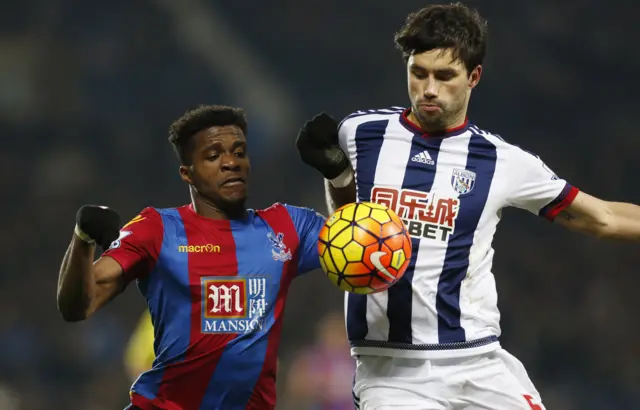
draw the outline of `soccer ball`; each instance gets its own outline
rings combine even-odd
[[[411,257],[411,239],[404,224],[392,210],[382,205],[368,202],[346,204],[329,217],[320,231],[318,245],[321,266],[333,284],[345,291],[358,294],[369,294],[384,291],[397,282],[405,272]]]

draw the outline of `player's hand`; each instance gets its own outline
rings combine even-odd
[[[302,126],[298,134],[296,145],[301,158],[304,163],[318,170],[327,179],[331,180],[337,177],[345,171],[350,165],[346,155],[339,146],[338,137],[338,124],[336,120],[324,112],[317,115]]]
[[[119,237],[120,217],[116,211],[108,207],[92,205],[84,205],[77,211],[76,218],[76,235],[85,241],[91,243],[97,243],[104,250],[108,249],[113,241]]]

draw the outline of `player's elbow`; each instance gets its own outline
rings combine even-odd
[[[57,308],[62,317],[65,322],[77,322],[82,321],[88,318],[88,315],[86,309],[79,309],[73,306],[68,303],[62,298],[58,297],[57,302]]]
[[[87,319],[87,315],[81,313],[70,311],[59,310],[61,314],[62,318],[65,322],[79,322],[84,320]]]
[[[61,308],[58,309],[62,317],[62,319],[66,322],[79,322],[87,319],[89,315],[85,314],[87,313],[70,310],[60,309]]]
[[[599,212],[591,218],[590,229],[591,233],[596,237],[600,239],[604,239],[614,237],[616,236],[617,230],[615,216],[609,207],[605,204]]]

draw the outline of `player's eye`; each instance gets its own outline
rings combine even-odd
[[[243,150],[238,150],[233,154],[236,156],[240,158],[244,158],[246,156],[246,152]]]
[[[216,152],[210,152],[206,157],[206,159],[210,161],[214,161],[218,159],[219,158],[219,154]]]
[[[436,75],[437,79],[441,81],[448,81],[452,79],[456,76],[456,73],[451,71],[445,71],[441,72],[438,72]]]
[[[419,71],[412,71],[413,76],[418,79],[423,79],[427,78],[427,74],[423,72]]]

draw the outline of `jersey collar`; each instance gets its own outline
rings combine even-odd
[[[223,219],[218,220],[205,217],[197,213],[194,208],[192,203],[184,206],[192,217],[202,222],[218,229],[225,230],[229,230],[233,227],[238,227],[251,224],[253,213],[253,209],[247,209],[247,213],[245,218],[243,219],[223,220]]]
[[[451,128],[446,129],[442,132],[430,133],[423,130],[416,124],[411,121],[408,116],[411,111],[412,110],[409,108],[403,111],[400,117],[400,121],[402,125],[410,131],[419,135],[425,138],[440,137],[449,137],[461,134],[467,131],[470,124],[468,118],[465,118],[464,123],[459,126]]]

